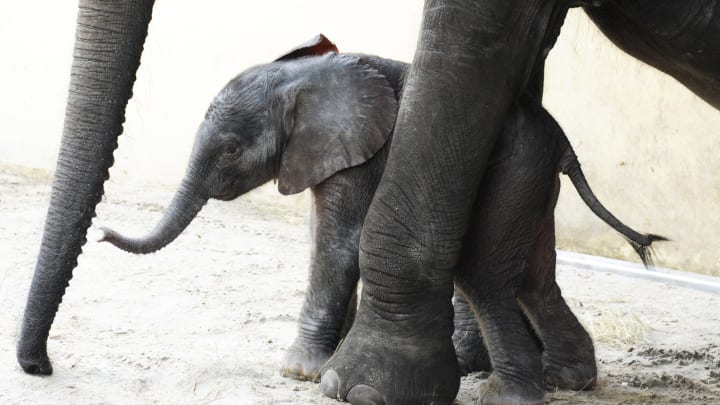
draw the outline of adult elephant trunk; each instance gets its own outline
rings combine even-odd
[[[122,129],[126,104],[132,94],[132,89],[151,15],[154,0],[80,0],[73,60],[64,128],[42,241],[24,315],[17,351],[18,360],[25,373],[51,375],[52,367],[47,355],[47,341],[50,328],[74,269],[97,205],[103,193],[103,183],[108,177],[108,170],[113,162],[113,152]]]
[[[166,246],[176,238],[190,223],[208,200],[207,193],[202,189],[201,182],[193,179],[195,178],[190,170],[160,221],[148,235],[140,238],[128,238],[111,229],[103,228],[104,236],[98,241],[107,241],[121,249],[131,253],[144,254],[154,252]]]

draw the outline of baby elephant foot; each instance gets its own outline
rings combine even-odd
[[[557,388],[575,390],[573,391],[587,390],[593,388],[597,380],[597,368],[594,355],[594,350],[591,348],[590,352],[574,358],[567,358],[567,356],[553,356],[547,352],[543,353],[543,363],[545,379],[545,385],[549,388]]]
[[[314,345],[300,342],[298,339],[287,349],[281,370],[281,376],[303,381],[319,381],[321,367],[323,366],[332,355],[334,350],[322,345]]]
[[[544,389],[538,384],[524,382],[524,383],[513,381],[495,372],[493,372],[488,379],[481,383],[479,390],[479,397],[476,403],[480,405],[491,405],[508,404],[527,405],[544,404]]]
[[[544,340],[545,346],[542,355],[542,361],[545,378],[545,383],[548,388],[558,388],[579,391],[593,388],[597,380],[597,369],[594,345],[590,336],[578,322],[575,328],[565,331],[561,334],[546,336]]]
[[[491,371],[491,364],[488,353],[486,349],[483,341],[477,328],[471,331],[461,331],[456,328],[453,337],[453,341],[461,374],[466,375],[473,372],[482,371]]]
[[[472,372],[481,371],[491,371],[491,365],[489,356],[482,337],[478,322],[470,306],[460,292],[456,290],[454,308],[455,312],[454,321],[454,332],[452,338],[456,353],[458,362],[462,375],[466,375]]]
[[[459,390],[459,372],[452,344],[449,338],[442,339],[406,337],[400,337],[366,326],[362,326],[355,324],[336,354],[322,367],[320,389],[325,396],[358,404],[450,404]]]

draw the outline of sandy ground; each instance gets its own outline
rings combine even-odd
[[[15,361],[15,344],[39,242],[49,191],[47,176],[0,166],[0,389],[0,404],[49,403],[97,404],[102,403],[168,403],[329,404],[337,402],[322,397],[315,384],[282,378],[278,372],[279,362],[295,335],[295,323],[305,289],[309,246],[303,199],[282,197],[268,187],[232,203],[211,202],[178,240],[164,250],[148,256],[134,256],[93,241],[99,233],[94,227],[51,331],[49,350],[55,369],[54,376],[41,378],[24,375]],[[568,301],[596,339],[600,373],[598,388],[589,392],[554,392],[548,394],[549,403],[635,404],[642,403],[720,404],[720,296],[659,283],[637,280],[616,275],[561,267],[558,278]],[[172,188],[110,183],[95,223],[140,235],[154,224],[172,194]],[[457,403],[472,404],[482,377],[476,373],[463,379]]]

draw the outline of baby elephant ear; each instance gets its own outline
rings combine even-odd
[[[318,34],[316,37],[292,49],[276,60],[277,61],[285,61],[299,58],[307,56],[320,56],[330,52],[339,53],[338,49],[335,44],[322,34]]]
[[[341,170],[364,163],[383,147],[394,127],[398,107],[394,92],[385,77],[376,70],[361,63],[356,57],[328,55],[318,61],[298,83],[293,83],[292,98],[289,115],[294,117],[281,158],[278,189],[282,194],[293,194],[314,186]]]

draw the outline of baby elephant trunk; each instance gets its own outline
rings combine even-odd
[[[195,183],[186,177],[160,221],[150,233],[143,237],[135,238],[129,238],[109,228],[101,228],[104,234],[98,241],[103,242],[108,242],[125,251],[138,254],[145,254],[154,252],[163,248],[173,241],[191,222],[207,202],[206,193],[201,192]]]
[[[653,266],[651,244],[656,241],[667,241],[665,237],[653,234],[644,234],[636,231],[626,225],[618,219],[600,203],[590,187],[580,167],[580,164],[569,142],[566,146],[564,155],[561,160],[560,169],[562,173],[568,175],[576,190],[587,206],[601,219],[622,235],[634,249],[644,264],[648,268]]]

